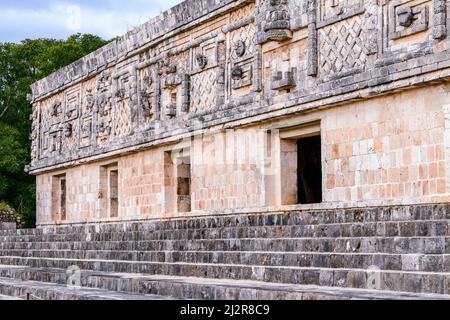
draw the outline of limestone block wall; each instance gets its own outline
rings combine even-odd
[[[38,176],[37,182],[38,196],[38,224],[46,224],[55,220],[52,185],[54,177],[64,174],[67,181],[67,216],[64,222],[106,221],[167,218],[181,216],[197,215],[203,212],[219,212],[226,213],[226,209],[240,209],[269,208],[296,203],[297,181],[295,146],[282,139],[283,129],[301,124],[320,123],[322,159],[323,202],[316,206],[355,206],[372,202],[379,204],[424,203],[438,203],[450,200],[448,169],[450,164],[448,138],[448,107],[450,100],[446,85],[436,85],[344,105],[282,120],[265,122],[252,127],[213,131],[175,143],[113,158],[106,161],[95,162]],[[117,164],[119,181],[118,217],[111,216],[102,204],[102,185],[101,170],[112,164]],[[191,210],[187,212],[178,210],[176,199],[177,174],[172,164],[180,157],[189,158],[189,174],[183,173],[182,178],[189,177],[190,185],[189,191]]]
[[[330,110],[324,120],[325,137],[324,142],[326,165],[327,192],[325,199],[329,201],[360,201],[364,200],[401,199],[406,202],[418,197],[424,201],[431,196],[447,194],[450,190],[447,188],[446,173],[450,165],[446,160],[444,108],[449,98],[442,94],[442,87],[434,86],[396,94],[377,99],[368,100],[344,107]]]
[[[373,202],[377,205],[448,202],[450,190],[450,106],[448,82],[450,78],[450,6],[446,0],[351,1],[297,0],[188,0],[80,60],[35,83],[32,87],[32,162],[26,169],[37,177],[38,220],[40,224],[97,221],[170,218],[181,215],[218,214],[239,210],[253,211],[301,204],[323,207],[358,206]],[[320,155],[320,163],[307,163]]]

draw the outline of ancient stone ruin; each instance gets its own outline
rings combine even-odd
[[[0,291],[19,296],[28,290],[42,298],[84,298],[88,286],[103,295],[121,293],[125,299],[143,294],[194,299],[350,299],[450,298],[450,174],[450,80],[449,0],[187,0],[93,53],[32,85],[30,100],[33,105],[32,162],[26,170],[37,177],[37,230],[1,233],[0,277]],[[76,277],[83,288],[68,295],[64,283]],[[22,286],[28,280],[56,283],[53,291],[33,284]]]

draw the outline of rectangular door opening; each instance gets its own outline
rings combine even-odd
[[[66,174],[61,174],[63,175],[54,176],[52,182],[52,209],[53,213],[54,221],[65,221],[67,218],[67,185]]]
[[[322,202],[322,173],[321,136],[314,136],[297,140],[297,152],[298,168],[297,172],[298,190],[298,204],[313,204]]]
[[[118,217],[118,202],[119,198],[118,181],[118,177],[119,175],[118,170],[111,170],[109,173],[110,177],[109,178],[110,187],[109,185],[109,191],[110,213],[110,217],[114,218]]]
[[[186,157],[182,157],[178,159],[177,172],[177,200],[178,212],[191,212],[191,169],[190,156]]]

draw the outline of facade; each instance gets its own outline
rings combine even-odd
[[[69,224],[119,222],[260,212],[448,203],[450,198],[450,48],[448,33],[448,0],[188,0],[104,47],[33,85],[30,99],[33,105],[32,162],[27,170],[37,178],[37,224],[41,227]]]

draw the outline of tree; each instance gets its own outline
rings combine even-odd
[[[30,156],[30,145],[29,136],[31,129],[30,115],[32,111],[32,107],[27,100],[27,96],[30,92],[30,85],[36,81],[92,52],[108,43],[99,37],[91,34],[74,34],[66,40],[45,39],[25,40],[20,43],[0,43],[0,200],[8,203],[26,219],[27,226],[33,226],[35,218],[35,179],[24,172],[24,166],[31,161]]]

